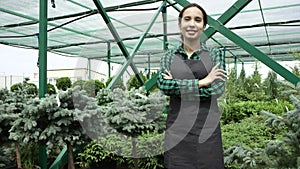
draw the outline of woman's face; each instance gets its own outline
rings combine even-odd
[[[199,40],[200,38],[200,36],[204,29],[205,29],[203,19],[203,14],[201,10],[196,7],[191,7],[185,10],[181,19],[181,23],[179,23],[179,27],[181,31],[183,38],[184,41],[190,41]]]

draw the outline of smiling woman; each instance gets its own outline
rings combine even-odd
[[[200,43],[200,36],[205,28],[207,23],[207,16],[205,11],[197,4],[190,4],[182,9],[178,18],[178,25],[181,33],[182,43],[177,49],[168,51],[161,59],[161,66],[158,78],[158,86],[166,95],[170,96],[170,102],[166,127],[165,140],[165,153],[164,158],[165,166],[169,169],[180,169],[184,168],[193,169],[220,169],[224,168],[222,145],[220,123],[220,113],[218,109],[217,98],[222,94],[225,89],[226,73],[224,53],[218,48],[207,48],[204,44]]]

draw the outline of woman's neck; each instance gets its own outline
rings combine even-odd
[[[196,51],[199,49],[200,49],[201,45],[200,47],[200,42],[198,41],[195,42],[195,41],[191,42],[184,42],[183,44],[183,48],[189,57]]]

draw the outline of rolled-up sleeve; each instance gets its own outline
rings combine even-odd
[[[222,94],[224,92],[225,88],[225,82],[220,80],[215,80],[217,81],[212,82],[210,86],[202,87],[198,88],[198,79],[175,79],[177,78],[169,79],[164,79],[162,75],[162,73],[168,74],[167,73],[167,69],[170,73],[170,69],[174,55],[173,51],[167,51],[169,52],[165,53],[161,59],[160,64],[160,69],[158,73],[157,81],[158,87],[164,94],[170,96],[191,95],[195,96],[196,95],[202,97],[209,97],[213,95],[217,95],[218,96]],[[220,65],[220,69],[226,70],[225,57],[223,52],[218,48],[213,48],[210,50],[210,54],[213,60],[213,66],[219,63],[221,63]]]
[[[196,79],[164,79],[162,75],[162,73],[163,73],[167,74],[166,70],[170,71],[170,67],[173,57],[174,52],[170,51],[163,55],[163,56],[161,59],[160,67],[160,71],[158,72],[158,76],[157,81],[159,89],[166,95],[171,96],[178,96],[184,94],[194,94],[199,90],[198,85],[198,80]]]
[[[224,81],[218,80],[214,80],[209,87],[199,88],[199,92],[200,96],[207,97],[214,95],[214,96],[218,96],[222,95],[225,90],[225,86],[226,82]],[[224,70],[226,71],[225,55],[223,51],[218,48],[212,48],[210,51],[210,55],[212,56],[213,62],[213,66],[214,66],[219,63],[220,63],[220,67],[219,68]]]

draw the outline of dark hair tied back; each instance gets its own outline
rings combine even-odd
[[[203,17],[204,26],[206,26],[207,22],[207,15],[204,9],[199,5],[195,3],[192,3],[186,6],[180,11],[178,19],[178,22],[180,25],[182,17],[185,10],[192,7],[197,7],[203,14],[204,19]]]

